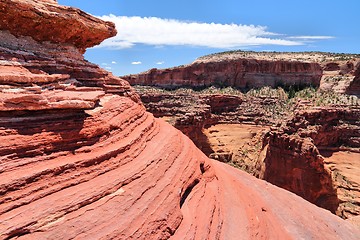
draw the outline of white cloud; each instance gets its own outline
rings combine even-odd
[[[107,21],[111,21],[115,23],[118,31],[118,35],[103,42],[99,47],[124,48],[129,48],[137,44],[145,44],[158,46],[167,45],[183,45],[218,48],[231,48],[261,45],[282,45],[287,46],[298,45],[302,45],[303,41],[298,41],[294,39],[289,39],[280,34],[269,32],[265,26],[230,24],[204,23],[157,18],[158,17],[138,17],[116,16],[111,14],[100,18]]]
[[[155,63],[158,65],[161,65],[165,63],[164,61],[160,61]]]
[[[117,64],[117,62],[115,61],[110,62],[113,64]]]
[[[109,70],[113,69],[112,68],[108,66],[106,67],[104,68],[108,70]]]
[[[133,65],[138,65],[143,63],[140,61],[135,61],[130,63]]]
[[[288,37],[288,39],[304,40],[323,40],[332,39],[335,37],[331,36],[291,36],[293,37]]]
[[[100,45],[94,47],[94,48],[105,47],[116,49],[121,49],[130,48],[134,46],[136,44],[130,43],[132,42],[127,42],[117,37],[118,35],[114,37],[106,40],[101,43]]]

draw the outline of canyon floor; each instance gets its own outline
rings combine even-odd
[[[269,130],[269,127],[260,125],[242,124],[216,124],[202,130],[204,133],[208,140],[210,147],[213,151],[209,156],[209,157],[220,161],[227,162],[234,166],[244,170],[250,173],[255,171],[255,167],[261,151],[261,145],[259,141],[263,132]]]

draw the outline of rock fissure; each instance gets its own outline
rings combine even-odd
[[[180,208],[182,207],[187,198],[190,194],[194,187],[200,182],[199,179],[195,179],[185,190],[180,199]]]

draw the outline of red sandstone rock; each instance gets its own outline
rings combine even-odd
[[[63,129],[56,127],[60,121],[52,116],[52,123],[47,126],[49,130],[36,133],[36,126],[29,129],[26,135],[14,135],[17,139],[17,146],[7,154],[2,153],[3,159],[1,185],[1,237],[18,237],[22,239],[121,238],[132,239],[189,239],[193,238],[228,239],[237,239],[240,233],[243,239],[305,237],[335,239],[339,238],[356,239],[359,234],[354,226],[306,202],[298,197],[232,168],[215,162],[210,162],[186,137],[163,122],[155,119],[131,100],[122,97],[110,97],[101,103],[100,110],[94,109],[90,116],[83,119],[82,124],[75,126],[62,121]],[[1,141],[2,149],[11,147],[11,141]],[[66,142],[78,143],[69,149],[64,148]],[[11,156],[11,152],[17,152],[21,162]],[[43,155],[40,146],[46,147],[47,143],[53,145],[43,149],[47,154]],[[310,215],[314,222],[307,221]],[[59,132],[52,132],[51,126]],[[81,138],[89,141],[78,142]],[[35,116],[32,120],[39,121]],[[16,128],[20,130],[21,123]]]
[[[230,86],[243,89],[258,88],[265,86],[272,86],[270,87],[299,85],[319,87],[322,70],[319,64],[315,63],[284,61],[276,61],[249,59],[240,58],[236,60],[226,60],[219,62],[196,62],[187,66],[168,69],[152,69],[142,74],[125,76],[123,78],[133,85],[142,85],[168,87],[190,86],[191,87],[206,87],[214,85],[223,86]]]
[[[78,9],[60,6],[56,4],[56,1],[8,0],[0,0],[0,12],[1,16],[0,29],[9,31],[16,36],[29,36],[38,41],[49,41],[55,43],[68,43],[74,45],[83,52],[86,48],[91,47],[100,43],[105,39],[116,35],[115,25],[109,22],[105,22],[90,15]]]
[[[201,57],[189,65],[165,69],[152,69],[143,73],[125,76],[123,78],[129,81],[133,85],[140,85],[164,87],[169,88],[186,87],[202,88],[212,86],[230,86],[247,90],[253,88],[285,86],[285,87],[294,86],[302,87],[307,86],[318,87],[325,91],[330,91],[341,93],[359,94],[360,91],[357,86],[357,81],[353,78],[359,74],[355,73],[356,68],[360,63],[360,55],[356,54],[339,54],[307,52],[303,53],[259,52],[248,52],[236,51],[234,52],[225,52]]]
[[[349,88],[347,89],[347,93],[350,94],[352,94],[360,96],[360,62],[357,66],[355,73],[355,77],[353,81],[350,84]]]
[[[205,102],[209,104],[212,113],[227,112],[234,112],[244,100],[240,97],[239,96],[225,95],[215,94],[213,95],[207,95],[200,97],[205,100]]]
[[[345,218],[349,218],[360,214],[359,204],[360,190],[358,187],[360,183],[360,179],[356,177],[352,177],[358,170],[360,166],[356,159],[360,158],[360,110],[356,108],[313,108],[299,111],[295,116],[286,122],[280,128],[273,128],[265,142],[263,147],[266,152],[266,155],[260,169],[260,177],[276,185],[291,191],[320,206],[330,210]],[[351,157],[330,158],[333,155],[346,153],[352,153]]]
[[[21,36],[17,37],[7,31],[0,31],[0,69],[2,73],[0,77],[0,84],[4,85],[0,90],[8,92],[38,91],[66,89],[69,90],[77,88],[81,91],[103,91],[131,97],[134,101],[139,101],[139,98],[127,82],[98,67],[97,65],[87,62],[82,55],[78,48],[70,43],[64,44],[59,44],[47,42],[39,42],[27,36]],[[106,26],[105,22],[98,22],[100,34]],[[58,15],[64,18],[65,14],[60,11]],[[92,29],[95,34],[97,28]],[[11,3],[4,1],[5,5]],[[61,8],[57,4],[55,8]],[[91,88],[80,89],[84,87],[89,87]],[[34,3],[36,8],[38,3]],[[86,42],[86,36],[83,36]],[[14,31],[16,33],[17,27]],[[109,34],[111,35],[111,29]],[[91,38],[88,42],[91,42]]]
[[[358,239],[360,232],[355,226],[323,210],[288,192],[232,168],[210,160],[194,146],[192,142],[180,132],[147,112],[132,89],[126,82],[83,60],[75,42],[63,40],[71,45],[63,44],[62,39],[48,43],[36,38],[39,34],[52,38],[51,34],[35,33],[34,40],[19,35],[33,32],[18,33],[16,29],[10,29],[12,33],[1,31],[0,52],[0,66],[7,71],[0,72],[0,95],[1,99],[0,118],[0,239],[209,239],[273,239],[307,238],[346,239]],[[41,1],[2,1],[1,6],[15,6],[30,14],[41,5],[48,9],[54,5],[56,9],[62,8],[54,4],[47,5]],[[94,36],[103,32],[104,23],[95,21]],[[66,14],[61,10],[54,16],[54,24],[59,17],[62,22]],[[18,19],[16,15],[1,15],[1,17]],[[27,19],[29,26],[38,17]],[[89,39],[85,32],[80,38]],[[18,14],[20,20],[24,15]],[[79,10],[67,9],[72,12]]]
[[[0,78],[0,83],[3,84],[25,83],[46,83],[58,81],[65,80],[69,78],[69,75],[59,74],[51,74],[51,75],[44,73],[33,74],[27,69],[21,66],[0,66],[1,75]]]
[[[32,93],[2,93],[0,96],[0,111],[7,111],[34,110],[61,109],[93,109],[99,100],[101,96],[106,94],[102,91],[92,91],[90,90],[82,92],[80,91],[65,91],[59,90],[49,91],[45,91],[40,94],[38,93],[30,94]]]

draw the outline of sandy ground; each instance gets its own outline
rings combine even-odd
[[[262,132],[269,128],[265,126],[244,124],[217,124],[210,127],[211,128],[204,129],[204,133],[207,137],[210,145],[214,152],[210,157],[226,162],[231,162],[241,168],[251,173],[258,157],[260,153],[261,147],[260,137]]]

